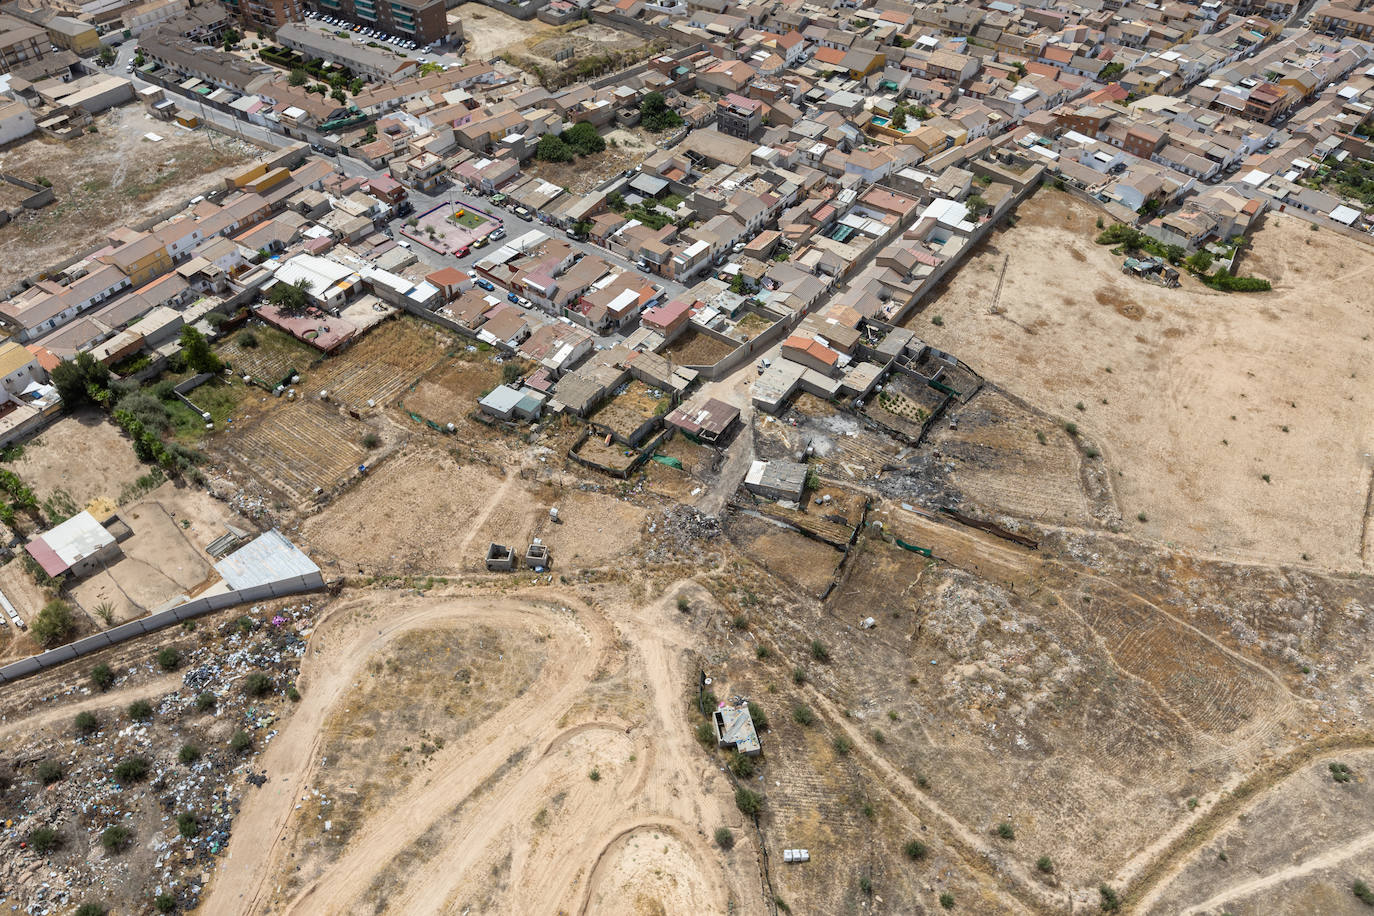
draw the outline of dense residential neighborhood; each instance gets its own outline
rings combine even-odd
[[[1369,271],[1374,233],[1374,6],[1367,0],[84,0],[0,0],[0,565],[1,903],[24,913],[923,913],[1340,913],[1374,905],[1367,783],[1374,500]]]

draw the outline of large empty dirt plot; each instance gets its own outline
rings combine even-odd
[[[36,137],[0,153],[0,169],[28,180],[48,179],[56,192],[56,202],[0,228],[0,246],[10,251],[23,250],[24,258],[9,258],[0,264],[0,288],[101,242],[103,232],[122,224],[134,223],[184,201],[218,183],[224,175],[261,155],[258,147],[204,130],[190,131],[152,119],[140,106],[128,105],[96,118],[95,131],[70,142]],[[144,138],[150,132],[163,138],[158,142]]]
[[[1044,191],[1022,206],[1020,223],[996,235],[961,269],[945,291],[909,324],[934,345],[953,352],[997,384],[1092,434],[1121,475],[1115,479],[1124,517],[1146,535],[1201,551],[1250,560],[1309,561],[1333,568],[1356,569],[1374,559],[1365,517],[1374,449],[1374,417],[1367,408],[1374,343],[1363,331],[1374,317],[1374,299],[1363,293],[1374,274],[1374,259],[1367,245],[1278,214],[1267,216],[1238,272],[1270,279],[1276,288],[1265,294],[1219,294],[1187,278],[1180,289],[1168,290],[1122,276],[1119,257],[1095,243],[1097,210],[1062,193]],[[995,315],[992,300],[1004,262],[1007,267]]]
[[[30,486],[41,503],[60,491],[65,491],[77,508],[84,507],[92,498],[103,497],[119,500],[122,490],[150,470],[135,455],[128,440],[116,426],[96,410],[83,410],[74,414],[62,417],[25,444],[21,456],[8,464],[9,468]]]

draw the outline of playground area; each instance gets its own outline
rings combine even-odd
[[[502,222],[500,218],[461,201],[446,201],[418,216],[414,225],[407,225],[402,231],[405,236],[441,254],[457,254],[501,227]]]

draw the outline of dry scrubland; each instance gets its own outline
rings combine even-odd
[[[192,131],[151,118],[137,105],[115,108],[95,119],[96,132],[68,142],[35,136],[0,152],[0,169],[35,182],[40,176],[51,181],[57,198],[54,204],[23,216],[0,229],[0,248],[24,251],[25,257],[0,263],[0,288],[7,287],[45,265],[59,262],[101,241],[103,232],[116,226],[136,223],[220,184],[223,177],[263,154],[258,147],[205,129]],[[155,143],[144,138],[152,132],[164,139]]]
[[[1021,207],[1018,225],[998,231],[909,325],[932,344],[958,354],[989,379],[1093,436],[1121,474],[1114,480],[1127,526],[1144,536],[1215,556],[1262,562],[1305,563],[1341,570],[1369,569],[1374,553],[1364,528],[1374,449],[1374,414],[1367,408],[1374,352],[1374,299],[1365,294],[1374,271],[1367,246],[1332,232],[1314,232],[1297,219],[1271,213],[1240,262],[1239,272],[1271,279],[1276,289],[1266,294],[1219,294],[1189,279],[1174,291],[1124,277],[1108,247],[1094,245],[1096,210],[1065,194],[1044,190]],[[1004,265],[1005,277],[998,303],[991,301]]]

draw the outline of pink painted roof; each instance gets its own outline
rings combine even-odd
[[[28,552],[40,565],[49,576],[54,577],[64,574],[70,568],[58,556],[47,543],[39,537],[28,543],[25,548]]]

